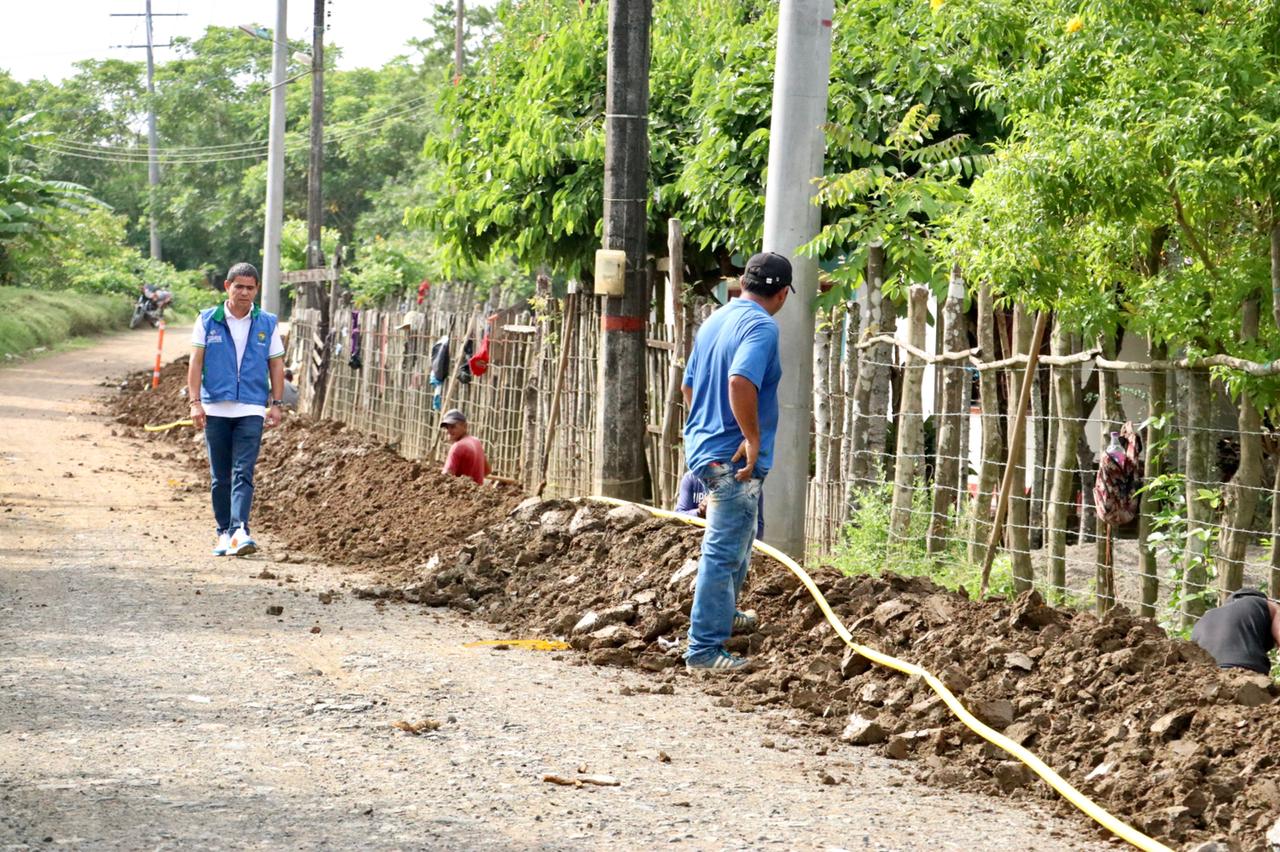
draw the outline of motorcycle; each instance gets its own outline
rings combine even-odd
[[[130,329],[136,329],[145,318],[152,327],[156,327],[162,318],[165,308],[172,304],[173,297],[170,291],[148,284],[144,284],[134,308],[130,323]]]

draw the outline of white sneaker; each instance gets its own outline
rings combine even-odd
[[[231,535],[227,532],[222,532],[218,537],[215,545],[212,550],[212,555],[218,557],[227,555],[229,549],[231,544]]]
[[[251,555],[257,551],[256,544],[245,528],[242,525],[230,538],[227,553],[238,557]]]

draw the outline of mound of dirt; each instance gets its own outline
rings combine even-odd
[[[451,550],[469,536],[498,522],[522,498],[518,490],[505,484],[477,486],[472,480],[443,474],[436,465],[407,460],[387,446],[372,441],[332,421],[318,422],[292,416],[284,425],[265,434],[255,479],[261,484],[255,496],[256,524],[293,547],[321,557],[330,563],[348,565],[368,563],[383,566],[420,564],[441,549]]]
[[[333,564],[353,565],[367,563],[386,571],[396,566],[420,564],[441,549],[453,548],[468,536],[499,521],[522,499],[519,490],[504,484],[479,486],[470,480],[442,474],[436,465],[407,460],[390,448],[331,421],[319,422],[289,413],[281,426],[265,432],[256,471],[252,528],[269,532],[291,550],[305,551]],[[186,386],[186,356],[163,367],[159,388],[150,391],[150,371],[130,374],[110,404],[117,422],[132,427],[168,423],[188,416],[188,399],[180,391]],[[152,441],[179,445],[207,488],[207,461],[199,434],[186,427],[162,432],[137,434]]]
[[[1248,849],[1267,847],[1264,837],[1280,816],[1280,721],[1276,687],[1267,677],[1219,671],[1197,646],[1170,638],[1154,623],[1117,609],[1105,618],[1047,607],[1033,592],[1016,600],[973,601],[915,577],[850,578],[819,568],[813,577],[858,641],[933,670],[982,720],[1016,740],[1117,816],[1170,844],[1226,837]],[[391,449],[334,424],[294,418],[264,437],[255,518],[291,547],[372,573],[381,585],[360,590],[364,596],[455,607],[508,626],[517,636],[564,636],[594,664],[643,667],[665,681],[684,676],[679,650],[688,624],[701,530],[652,517],[637,508],[559,500],[520,502],[514,490],[480,488],[399,456]],[[725,705],[743,710],[783,704],[807,715],[817,730],[916,764],[918,777],[939,784],[1062,801],[1026,769],[961,726],[925,684],[877,667],[845,649],[803,587],[779,564],[757,557],[742,604],[761,615],[757,631],[731,639],[729,649],[752,656],[760,670],[740,678],[706,683]],[[115,404],[120,422],[132,425],[170,421],[186,415],[184,361],[166,367],[159,392],[122,393]],[[154,441],[180,441],[196,470],[206,470],[202,448],[189,429],[151,436]]]
[[[1256,849],[1280,814],[1280,788],[1275,779],[1280,727],[1275,686],[1264,676],[1221,672],[1198,646],[1169,638],[1156,624],[1118,609],[1104,618],[1047,607],[1035,592],[1017,599],[975,602],[918,577],[849,578],[821,569],[814,578],[842,620],[863,643],[935,671],[982,720],[1027,747],[1100,804],[1148,833],[1171,843],[1227,836]],[[598,503],[528,500],[500,524],[472,536],[463,547],[410,571],[388,576],[392,584],[363,594],[455,607],[505,624],[519,635],[562,635],[596,664],[633,666],[682,677],[678,645],[687,627],[701,531],[677,522],[658,520],[632,507],[614,508]],[[1053,799],[1057,796],[1022,766],[963,727],[925,684],[874,666],[847,651],[798,580],[774,561],[757,557],[743,602],[761,615],[759,631],[731,639],[730,650],[748,653],[762,666],[756,673],[711,685],[738,709],[786,704],[812,716],[816,727],[894,758],[916,758],[919,777],[942,785]]]
[[[185,418],[189,415],[189,402],[185,392],[189,356],[183,356],[162,367],[159,386],[151,391],[152,372],[147,370],[130,373],[119,385],[120,393],[109,399],[108,406],[119,423],[136,427],[165,424]],[[173,439],[184,435],[180,429],[164,433],[153,433]]]

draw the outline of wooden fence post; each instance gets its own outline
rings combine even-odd
[[[959,504],[959,470],[967,468],[965,448],[961,447],[961,423],[968,413],[963,411],[963,384],[969,378],[964,364],[941,364],[937,367],[942,376],[940,400],[935,413],[936,456],[934,484],[934,498],[926,546],[927,552],[933,554],[943,551],[951,526],[951,516]],[[967,350],[963,306],[965,295],[964,281],[959,266],[954,264],[951,273],[947,298],[941,312],[943,329],[943,348],[946,353]]]
[[[819,310],[815,315],[813,354],[813,380],[812,397],[814,427],[815,479],[819,484],[829,481],[828,468],[831,451],[832,417],[831,409],[832,389],[829,383],[829,360],[832,356],[831,311]]]
[[[888,403],[891,350],[890,344],[877,344],[860,351],[861,357],[854,396],[854,429],[852,433],[854,468],[850,483],[851,490],[868,486],[881,478],[880,458],[884,451],[885,419]],[[885,254],[883,245],[877,242],[868,247],[866,284],[860,306],[862,334],[893,334],[894,330],[885,320],[883,289]]]
[[[1148,543],[1153,521],[1153,501],[1149,494],[1144,493],[1141,497],[1138,539],[1141,594],[1140,615],[1151,618],[1155,617],[1159,585],[1157,559],[1154,551]],[[1149,483],[1162,474],[1163,451],[1156,446],[1164,435],[1164,427],[1157,421],[1164,416],[1167,389],[1165,370],[1152,370],[1150,381],[1150,419],[1145,435],[1144,460],[1144,482]],[[1148,349],[1150,360],[1164,360],[1167,356],[1166,347],[1149,339]]]
[[[1066,582],[1066,548],[1067,526],[1076,491],[1077,444],[1079,433],[1079,403],[1074,366],[1054,366],[1053,371],[1053,382],[1058,419],[1053,475],[1048,510],[1049,554],[1049,580],[1053,596],[1059,603],[1065,598]],[[1060,322],[1056,322],[1051,339],[1051,354],[1061,357],[1070,354],[1071,338]]]
[[[1111,542],[1115,533],[1100,516],[1095,515],[1095,601],[1097,615],[1103,615],[1116,604],[1114,572],[1114,555]],[[1119,404],[1119,388],[1115,370],[1094,366],[1098,372],[1099,408],[1101,418],[1101,443],[1104,450],[1110,441],[1110,432],[1119,430],[1123,422],[1124,416]],[[1105,359],[1112,360],[1117,357],[1117,347],[1113,335],[1103,335],[1099,342]],[[1092,498],[1092,487],[1087,494]]]
[[[922,386],[925,361],[909,353],[904,365],[902,399],[897,422],[897,445],[891,521],[891,539],[901,540],[908,537],[917,469],[922,466],[923,448]],[[909,343],[919,351],[925,348],[928,288],[915,284],[909,291],[908,314]]]
[[[970,563],[985,562],[985,548],[989,535],[994,494],[1000,475],[1000,468],[1003,445],[999,422],[998,377],[993,370],[980,373],[980,393],[981,415],[979,420],[982,438],[982,456],[969,544],[968,557]],[[994,321],[994,301],[989,284],[983,284],[979,291],[977,314],[978,344],[984,360],[993,362],[996,357]]]
[[[1239,396],[1237,417],[1240,449],[1237,469],[1224,492],[1223,533],[1219,542],[1218,573],[1220,603],[1225,603],[1228,596],[1242,586],[1245,554],[1252,532],[1262,478],[1261,416],[1250,394],[1243,392]],[[1256,341],[1259,330],[1259,303],[1256,297],[1245,300],[1242,307],[1241,342]]]
[[[1033,584],[1029,529],[1029,502],[1026,491],[1027,434],[1033,426],[1025,421],[1026,412],[1018,410],[1020,405],[1030,405],[1029,392],[1035,385],[1036,370],[1029,370],[1024,377],[1024,382],[1030,384],[1015,398],[1011,381],[1009,400],[1008,433],[1011,450],[1008,461],[1013,473],[1005,477],[1010,486],[1007,537],[1007,546],[1011,557],[1014,588],[1019,593],[1029,590]],[[1030,313],[1019,304],[1014,310],[1012,337],[1013,353],[1031,355],[1033,332]],[[1022,435],[1014,436],[1017,429],[1022,429]],[[1017,373],[1009,372],[1011,377]]]
[[[1187,518],[1187,536],[1182,592],[1182,626],[1189,629],[1206,610],[1207,605],[1203,595],[1207,582],[1208,536],[1212,519],[1212,508],[1197,493],[1209,482],[1214,449],[1213,434],[1209,428],[1192,428],[1186,439],[1187,457],[1185,494]],[[1187,389],[1186,419],[1189,424],[1205,424],[1210,422],[1212,395],[1208,369],[1196,368],[1186,371]]]
[[[855,480],[855,451],[854,434],[857,428],[857,417],[858,411],[855,398],[858,376],[859,352],[854,348],[859,339],[860,317],[856,304],[847,301],[845,306],[843,332],[840,338],[844,358],[841,371],[841,387],[844,398],[841,452],[840,478],[845,484]]]

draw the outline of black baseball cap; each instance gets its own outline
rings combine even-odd
[[[792,269],[790,261],[785,257],[774,252],[763,252],[753,255],[748,261],[742,277],[743,287],[766,296],[775,294],[784,287],[789,287],[794,294],[795,290],[792,284]]]

